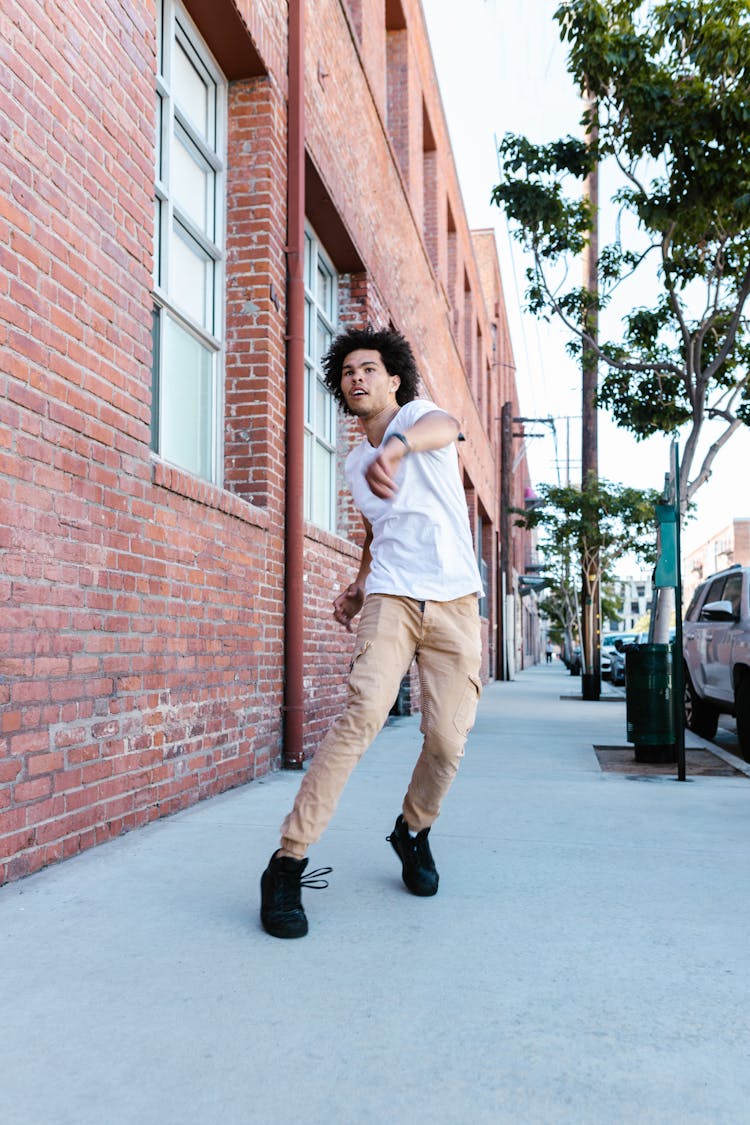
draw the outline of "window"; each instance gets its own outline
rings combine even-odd
[[[726,578],[723,576],[713,580],[708,589],[704,604],[716,601],[721,600],[724,586]]]
[[[488,581],[488,567],[483,556],[485,533],[485,521],[481,515],[478,515],[477,520],[476,545],[476,553],[478,566],[484,592],[478,603],[480,616],[485,617],[489,617],[488,600],[488,592],[489,588]]]
[[[722,599],[730,602],[732,607],[732,611],[738,619],[740,617],[741,605],[742,575],[738,573],[728,576],[722,594]]]
[[[336,403],[324,383],[321,362],[336,332],[338,295],[337,274],[324,252],[312,228],[308,226],[305,233],[305,468],[304,477],[304,513],[307,520],[326,530],[335,531],[337,495],[336,480]]]
[[[702,588],[698,587],[694,592],[687,610],[685,616],[686,619],[692,621],[697,619],[697,608],[702,592]]]
[[[164,459],[214,483],[221,483],[223,392],[224,157],[226,109],[226,83],[179,0],[161,0],[158,44],[154,283],[154,347],[152,447]]]

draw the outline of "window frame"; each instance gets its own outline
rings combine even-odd
[[[730,601],[732,605],[732,610],[739,620],[741,613],[742,579],[742,573],[736,570],[735,572],[727,576],[724,587],[722,591],[722,600]]]
[[[159,0],[157,7],[156,144],[153,298],[154,302],[154,349],[152,427],[152,451],[165,460],[220,487],[223,483],[225,329],[226,194],[228,83],[181,0]],[[191,465],[179,462],[165,446],[165,418],[169,416],[167,332],[168,321],[197,343],[210,358],[209,417],[205,422],[196,402],[199,449]],[[176,239],[184,239],[188,252],[205,261],[205,303],[202,316],[179,302],[169,273]],[[176,145],[180,144],[212,180],[206,187],[205,230],[179,199],[170,178]],[[175,73],[178,46],[207,87],[205,131],[178,102]],[[205,440],[208,450],[204,472],[199,451]]]
[[[307,220],[305,226],[304,280],[305,300],[305,352],[304,487],[303,507],[305,520],[326,531],[337,535],[339,522],[337,476],[338,450],[338,428],[337,405],[334,397],[325,385],[320,361],[323,356],[317,354],[318,329],[321,325],[332,341],[338,331],[339,274],[312,226]],[[316,510],[315,477],[317,459],[314,455],[319,448],[324,450],[328,460],[329,478],[327,482],[329,500],[326,522],[321,522],[320,513]],[[330,300],[327,309],[320,304],[317,289],[318,272],[321,265],[330,280]],[[318,426],[316,405],[320,392],[326,396],[327,428]]]

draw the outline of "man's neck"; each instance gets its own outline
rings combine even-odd
[[[388,407],[375,416],[367,419],[360,418],[360,423],[367,439],[370,445],[376,448],[380,445],[384,434],[389,424],[400,410],[399,405],[394,408]]]

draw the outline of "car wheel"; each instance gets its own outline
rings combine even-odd
[[[735,688],[735,713],[737,724],[737,731],[740,750],[746,761],[750,761],[750,672],[745,671],[740,677]]]
[[[700,737],[711,739],[715,736],[718,727],[719,711],[710,703],[697,696],[686,667],[684,673],[684,715],[686,727]]]

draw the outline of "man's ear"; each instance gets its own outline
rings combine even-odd
[[[395,394],[396,393],[401,384],[401,380],[400,376],[396,375],[390,375],[390,379],[392,380],[391,386]]]

